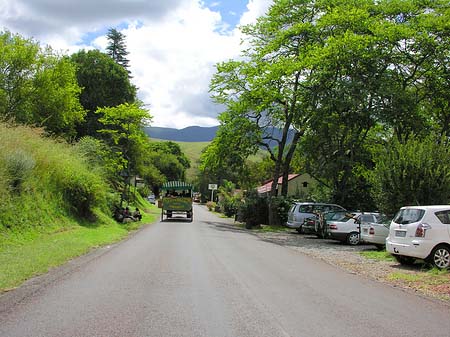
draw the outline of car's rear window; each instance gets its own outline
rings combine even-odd
[[[395,223],[400,224],[408,224],[418,222],[422,219],[425,213],[425,210],[420,209],[408,208],[406,209],[401,209],[396,215],[393,220]]]
[[[290,209],[289,212],[293,213],[295,209],[297,206],[297,204],[293,204]]]
[[[360,217],[360,221],[363,222],[374,222],[376,221],[376,217],[374,215],[370,214],[362,214]]]
[[[376,223],[382,224],[389,225],[392,219],[392,218],[385,215],[380,215],[382,216],[377,217],[377,219]]]
[[[347,212],[343,211],[339,212],[332,212],[328,213],[325,215],[325,219],[328,221],[337,221],[345,217]]]
[[[444,211],[440,211],[435,213],[436,217],[444,224],[450,224],[450,210],[446,210]]]
[[[299,209],[298,210],[299,213],[314,213],[319,212],[323,213],[332,211],[334,212],[341,211],[345,211],[345,209],[337,205],[327,204],[306,204],[304,205],[300,205]]]
[[[313,205],[300,205],[298,212],[301,213],[313,213],[315,210]]]

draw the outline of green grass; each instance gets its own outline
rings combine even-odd
[[[279,226],[261,225],[261,228],[258,228],[257,231],[260,232],[289,232],[293,230],[287,227],[281,226]]]
[[[142,221],[125,224],[119,224],[110,219],[108,225],[95,226],[95,223],[88,226],[75,225],[68,228],[62,228],[52,233],[39,233],[34,231],[12,234],[8,237],[4,234],[0,240],[0,293],[16,287],[31,277],[48,272],[51,268],[61,265],[73,258],[84,254],[95,248],[119,241],[127,236],[129,232],[140,227],[144,224],[154,222],[159,216],[159,210],[156,206],[148,204],[144,213]]]
[[[393,256],[389,253],[383,250],[384,251],[365,251],[359,253],[365,258],[379,261],[393,261],[395,260]]]

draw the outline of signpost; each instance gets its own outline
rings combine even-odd
[[[214,190],[217,190],[218,185],[216,184],[208,184],[208,189],[211,190],[211,201],[215,200],[213,198]]]

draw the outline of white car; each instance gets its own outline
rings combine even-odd
[[[345,242],[350,245],[358,245],[360,242],[360,225],[365,224],[371,222],[376,222],[378,217],[380,216],[379,213],[370,213],[350,212],[340,218],[341,219],[327,221],[327,225],[328,231],[327,233],[329,238],[340,241]]]
[[[384,249],[386,242],[386,238],[388,237],[391,220],[392,218],[383,215],[376,219],[376,222],[361,223],[361,238],[360,236],[362,242],[375,245],[379,249]]]
[[[392,254],[402,264],[413,264],[416,258],[425,260],[431,263],[440,269],[450,269],[450,205],[440,205],[438,206],[410,206],[401,208],[392,221],[390,227],[389,235],[386,240],[386,250]]]

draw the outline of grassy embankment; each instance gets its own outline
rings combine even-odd
[[[160,213],[157,208],[138,197],[135,206],[145,209],[142,222],[124,225],[116,223],[111,217],[110,206],[115,197],[110,191],[101,173],[86,162],[73,146],[43,137],[35,130],[23,127],[12,128],[0,123],[0,211],[0,292],[16,287],[28,278],[47,272],[50,268],[60,265],[74,257],[79,256],[94,248],[117,241],[125,237],[129,232],[145,223],[153,222]]]
[[[446,270],[439,270],[436,268],[430,268],[429,264],[417,262],[415,265],[403,270],[401,268],[387,275],[387,279],[389,282],[430,294],[445,301],[450,301],[450,273]],[[361,252],[361,255],[369,260],[386,261],[396,263],[394,257],[384,250],[382,251],[371,251]]]

